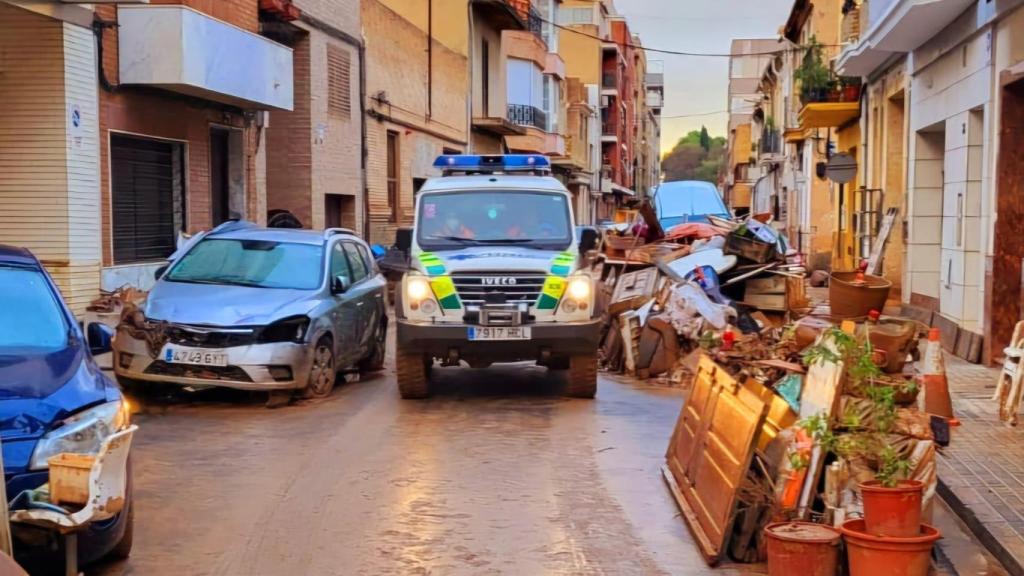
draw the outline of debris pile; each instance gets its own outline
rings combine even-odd
[[[928,329],[912,320],[873,313],[859,321],[847,320],[836,326],[826,319],[810,317],[755,333],[701,335],[692,368],[691,389],[670,442],[664,475],[709,564],[727,557],[744,563],[765,560],[765,527],[777,522],[813,522],[837,528],[848,540],[869,532],[876,538],[912,538],[935,531],[929,524],[936,487],[936,449],[950,442],[950,426],[956,424],[950,407],[937,330],[930,330],[928,352],[918,366],[918,342]],[[912,533],[872,532],[870,494],[889,491],[909,492],[918,498],[895,498],[909,503],[905,511],[887,512],[908,525]],[[711,311],[705,325],[721,320]],[[672,312],[684,318],[688,312]]]
[[[771,224],[770,217],[752,217],[736,222],[711,217],[707,223],[688,222],[663,231],[650,207],[645,204],[608,230],[594,272],[603,280],[609,305],[600,354],[604,369],[674,384],[686,384],[695,367],[695,351],[717,347],[725,359],[767,360],[781,357],[773,349],[781,327],[791,321],[794,310],[805,307],[803,258]]]

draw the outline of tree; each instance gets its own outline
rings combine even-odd
[[[722,137],[711,137],[704,127],[701,131],[692,131],[678,141],[675,147],[663,158],[662,165],[666,181],[687,180],[699,180],[717,183],[719,172],[725,160],[726,139]]]

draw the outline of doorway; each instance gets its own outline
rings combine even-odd
[[[216,126],[210,128],[209,148],[210,206],[211,225],[216,226],[228,220],[243,218],[246,212],[245,203],[244,139],[242,130]]]
[[[945,121],[916,132],[912,184],[909,211],[908,273],[910,305],[934,312],[939,310],[944,181],[945,141]]]
[[[354,196],[338,194],[325,194],[325,209],[324,228],[347,228],[355,231],[357,225],[356,216],[356,202]]]
[[[1024,257],[1024,235],[1020,234],[1021,223],[1024,219],[1024,139],[1024,78],[1004,86],[1002,93],[1002,111],[997,169],[996,212],[998,216],[995,222],[991,276],[986,279],[988,284],[985,316],[989,335],[985,342],[987,360],[996,361],[1011,338],[1016,322],[1022,318],[1022,261]]]

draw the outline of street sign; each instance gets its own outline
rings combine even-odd
[[[855,158],[848,154],[844,153],[839,153],[832,156],[829,161],[826,168],[826,176],[832,181],[841,184],[845,184],[850,182],[856,177],[857,169],[857,163]]]

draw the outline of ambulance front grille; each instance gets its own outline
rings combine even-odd
[[[470,306],[483,304],[488,294],[504,294],[506,302],[511,303],[525,302],[531,305],[536,304],[548,275],[542,272],[530,273],[473,272],[475,273],[458,273],[452,274],[452,279],[463,306]]]

